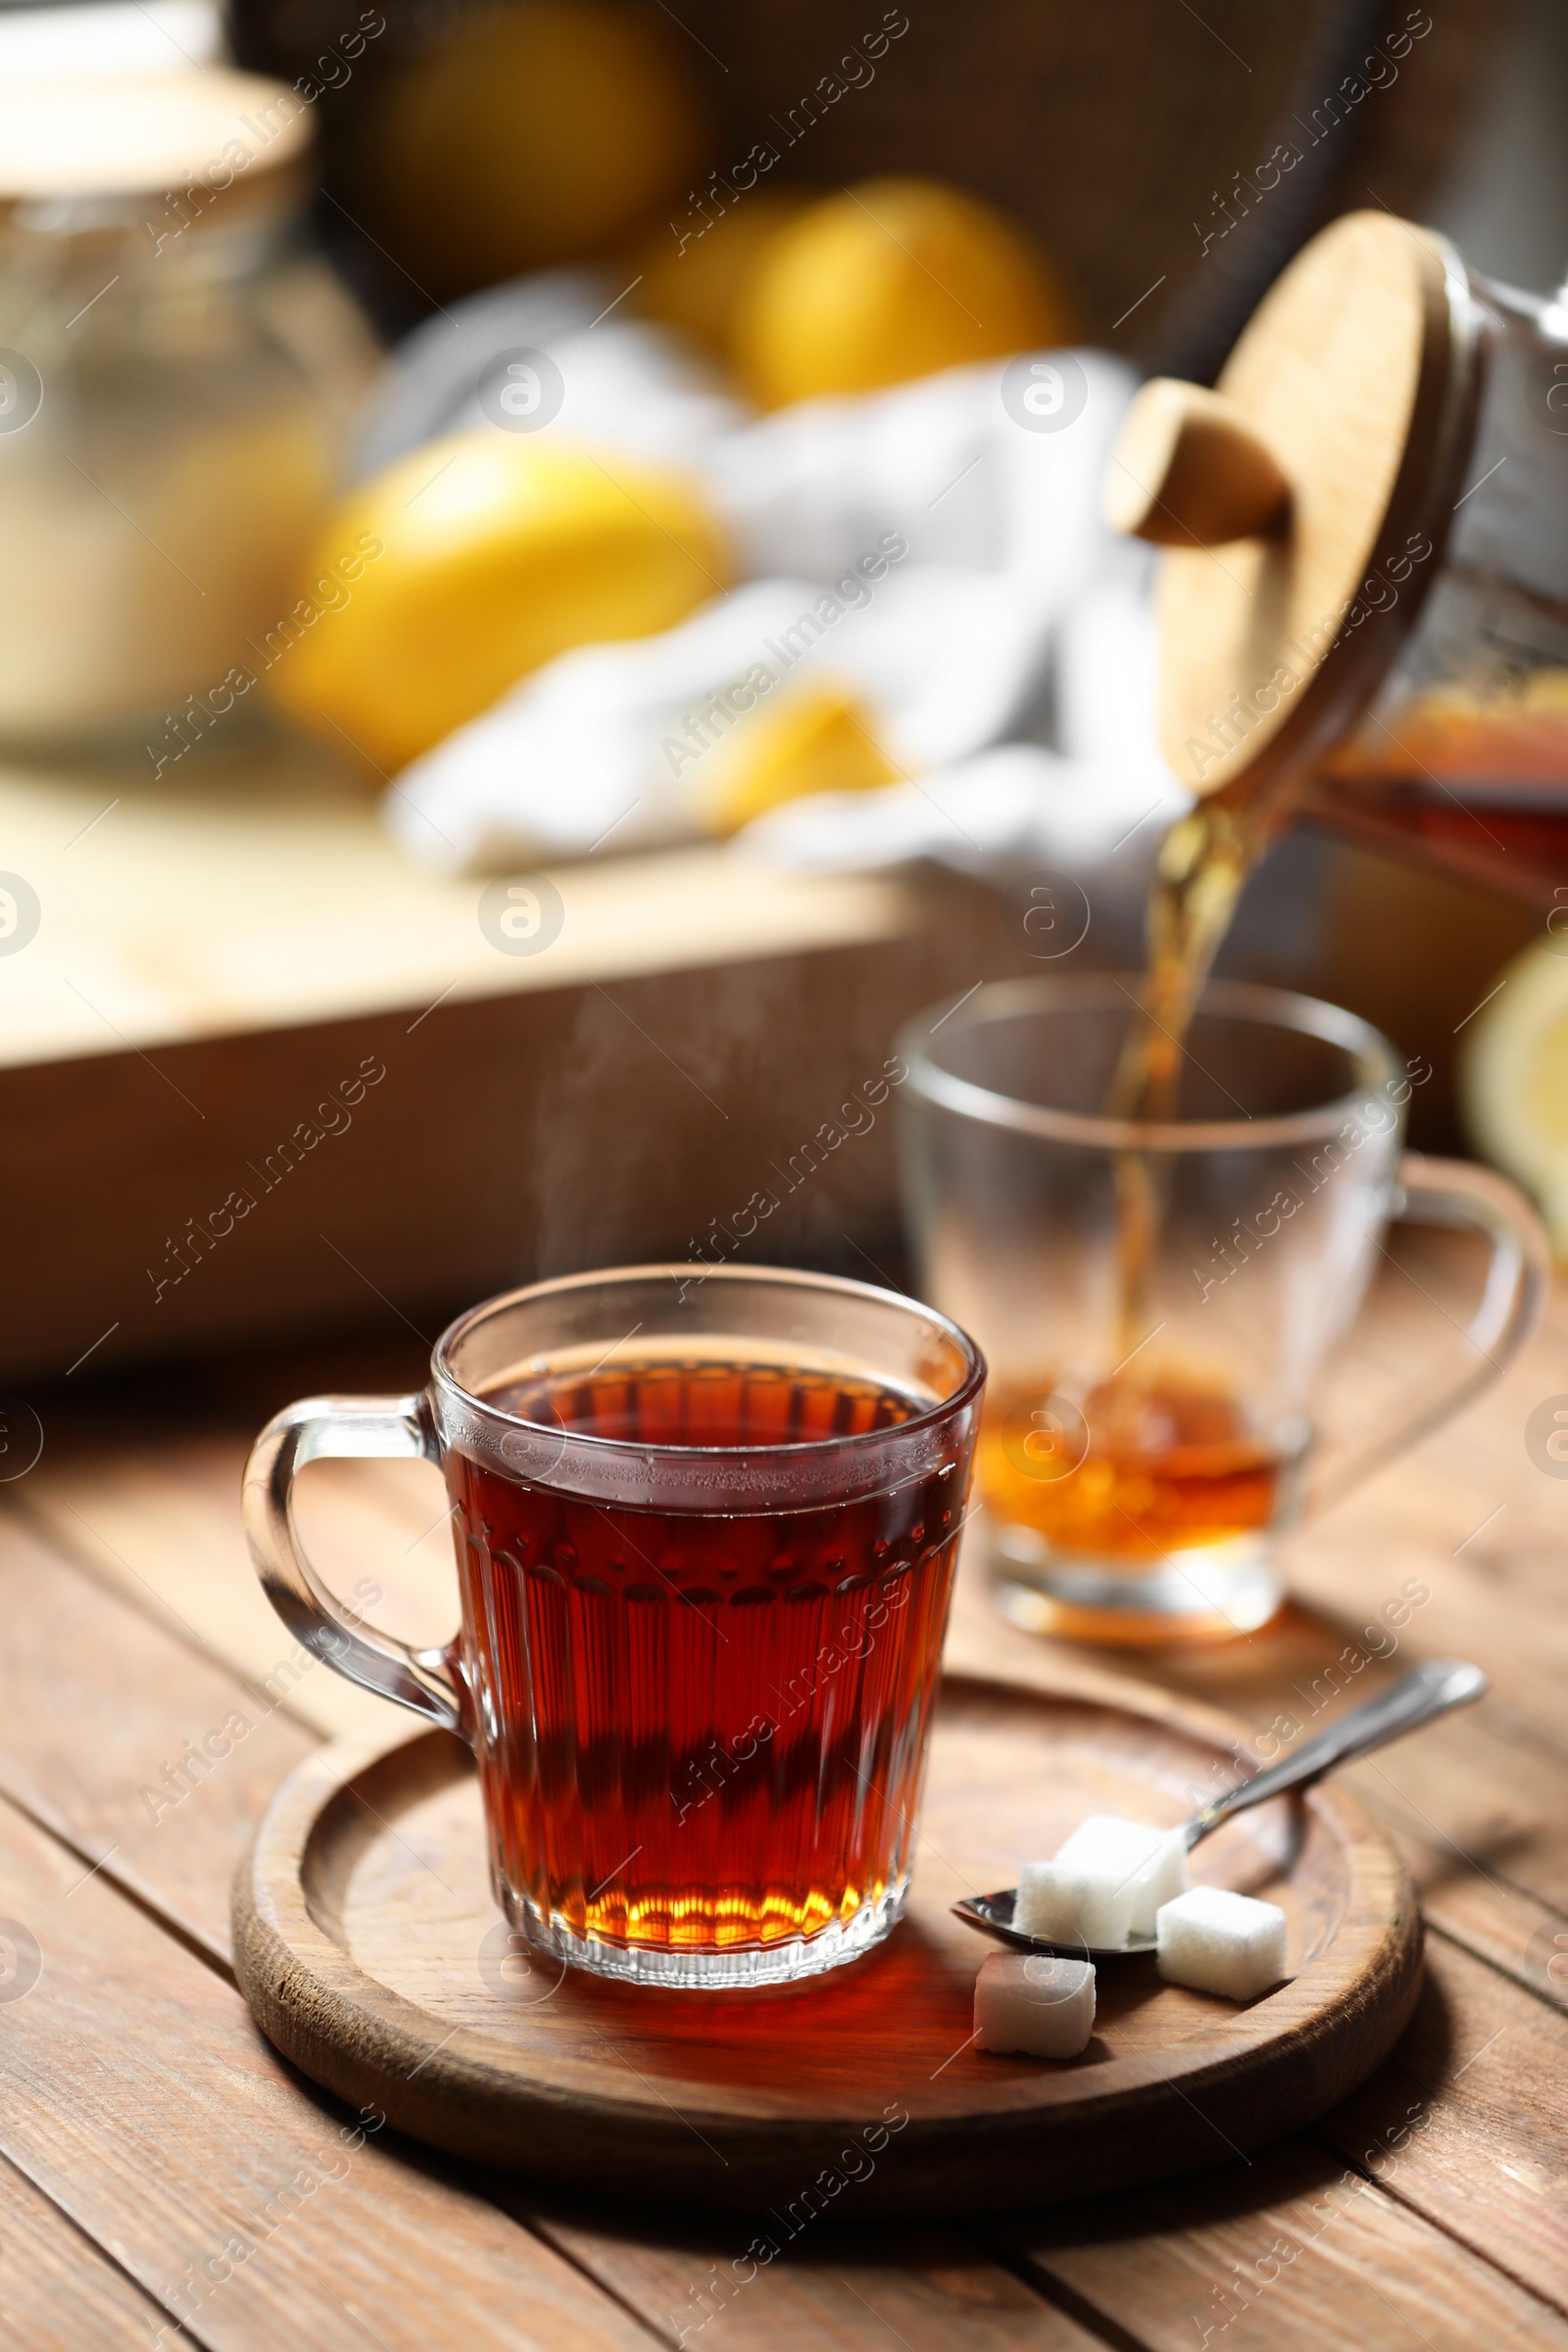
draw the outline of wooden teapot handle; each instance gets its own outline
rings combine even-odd
[[[1159,545],[1209,547],[1265,534],[1283,522],[1291,500],[1291,482],[1244,414],[1223,395],[1177,379],[1155,378],[1145,384],[1133,402],[1111,459],[1105,492],[1105,517],[1113,528]]]

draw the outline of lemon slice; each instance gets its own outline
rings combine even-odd
[[[874,716],[853,688],[832,679],[803,681],[774,700],[762,703],[711,751],[710,772],[692,779],[698,789],[701,819],[712,833],[729,836],[770,808],[808,795],[874,789],[898,780],[900,773],[877,743]]]
[[[1533,944],[1508,966],[1498,993],[1476,1018],[1458,1064],[1459,1097],[1467,1130],[1481,1155],[1523,1185],[1538,1200],[1558,1256],[1568,1258],[1568,918],[1563,933]]]
[[[516,436],[486,426],[416,449],[348,495],[328,526],[304,593],[265,645],[268,687],[293,716],[348,739],[383,769],[400,767],[490,706],[518,679],[564,651],[587,643],[629,639],[670,628],[728,583],[729,564],[721,530],[695,484],[682,474],[544,435]]]

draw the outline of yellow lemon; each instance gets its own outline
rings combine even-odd
[[[359,164],[381,232],[414,277],[432,295],[462,293],[531,270],[607,251],[628,236],[652,210],[674,198],[695,171],[704,143],[703,110],[675,33],[656,13],[604,0],[513,0],[476,16],[437,52],[404,62],[366,100]]]
[[[1568,913],[1564,913],[1559,937],[1553,913],[1545,939],[1530,947],[1508,966],[1501,985],[1465,1039],[1458,1070],[1460,1101],[1471,1139],[1483,1156],[1529,1189],[1540,1205],[1558,1256],[1568,1260]]]
[[[899,772],[876,743],[873,716],[853,688],[827,679],[802,682],[775,701],[762,703],[713,754],[714,766],[701,786],[704,822],[715,833],[730,835],[770,808],[810,794],[873,789],[898,780]]]
[[[721,531],[686,476],[544,436],[511,436],[488,426],[418,448],[348,495],[327,529],[306,591],[267,640],[268,683],[288,711],[308,723],[339,730],[381,767],[399,767],[490,706],[520,677],[572,646],[646,635],[673,625],[728,582],[728,561]]]
[[[973,364],[1070,339],[1073,324],[1065,301],[1020,231],[990,206],[943,183],[911,177],[872,180],[813,206],[764,246],[743,293],[736,325],[741,369],[759,403],[769,408],[815,395],[865,392],[958,365]]]
[[[661,225],[629,259],[628,275],[641,274],[633,300],[644,315],[685,330],[718,354],[733,362],[737,314],[761,256],[785,224],[797,219],[812,199],[782,190],[760,189],[743,195],[726,213],[705,228],[691,229],[687,217],[678,224],[687,241],[680,245],[668,225]]]

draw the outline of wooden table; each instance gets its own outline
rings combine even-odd
[[[742,2289],[731,2267],[748,2234],[733,2219],[566,2205],[396,2143],[314,2091],[260,2039],[228,1974],[227,1890],[234,1863],[271,1788],[324,1734],[377,1718],[382,1703],[297,1663],[245,1565],[235,1504],[245,1440],[271,1406],[315,1384],[396,1386],[419,1378],[419,1347],[401,1327],[360,1361],[255,1359],[41,1405],[47,1444],[35,1469],[0,1489],[0,2336],[32,2352],[197,2343],[218,2352],[441,2352],[693,2344],[1061,2352],[1088,2346],[1330,2348],[1568,2346],[1568,1739],[1562,1569],[1568,1492],[1525,1452],[1527,1415],[1568,1386],[1568,1289],[1537,1344],[1489,1400],[1293,1544],[1294,1606],[1263,1636],[1166,1661],[1071,1656],[1002,1628],[966,1567],[953,1630],[954,1662],[1029,1681],[1121,1690],[1160,1682],[1228,1707],[1248,1737],[1286,1714],[1304,1726],[1420,1654],[1470,1653],[1495,1678],[1488,1702],[1353,1770],[1354,1786],[1401,1844],[1423,1886],[1430,1932],[1426,1991],[1396,2057],[1348,2104],[1303,2135],[1165,2189],[962,2228],[877,2229],[827,2219]],[[452,1582],[438,1487],[422,1465],[319,1465],[302,1483],[304,1534],[334,1581],[368,1574],[385,1590],[382,1618],[427,1640],[449,1631]],[[1454,1340],[1441,1289],[1418,1264],[1390,1271],[1362,1352],[1375,1380]],[[187,1744],[239,1718],[248,1726],[220,1764],[197,1772]],[[1362,1635],[1400,1590],[1422,1592],[1397,1634]]]

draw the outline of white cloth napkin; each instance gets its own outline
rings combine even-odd
[[[355,447],[355,472],[371,473],[424,441],[482,426],[501,429],[485,407],[480,389],[489,367],[515,352],[542,352],[557,365],[560,404],[543,429],[655,462],[693,467],[747,421],[750,412],[724,389],[715,370],[686,338],[623,314],[612,282],[588,270],[543,273],[487,290],[421,323],[397,347],[372,396]]]
[[[470,871],[673,844],[700,834],[707,760],[731,723],[713,721],[713,696],[751,675],[758,703],[812,676],[850,687],[868,709],[881,747],[910,780],[885,790],[791,803],[750,828],[742,841],[776,862],[814,867],[883,865],[920,856],[981,871],[1053,857],[1105,856],[1128,827],[1182,805],[1154,745],[1147,551],[1111,534],[1099,518],[1102,473],[1136,377],[1102,354],[1040,355],[1079,391],[1061,429],[1032,427],[1016,397],[1019,366],[957,369],[865,398],[814,401],[753,420],[676,334],[619,316],[612,287],[585,272],[561,272],[497,289],[419,328],[402,349],[361,442],[362,464],[376,466],[424,438],[486,421],[479,382],[501,353],[542,349],[560,368],[560,411],[543,429],[695,469],[730,532],[744,581],[663,635],[567,652],[406,769],[385,804],[386,821],[416,858]]]
[[[1190,804],[1155,750],[1153,625],[1147,598],[1127,582],[1108,582],[1092,592],[1061,626],[1054,751],[1027,741],[1004,742],[881,791],[817,796],[787,804],[754,822],[739,839],[746,852],[794,870],[867,870],[928,859],[982,876],[1057,864],[1078,875],[1123,858],[1114,878],[1132,900],[1142,900],[1149,858],[1164,827]]]

